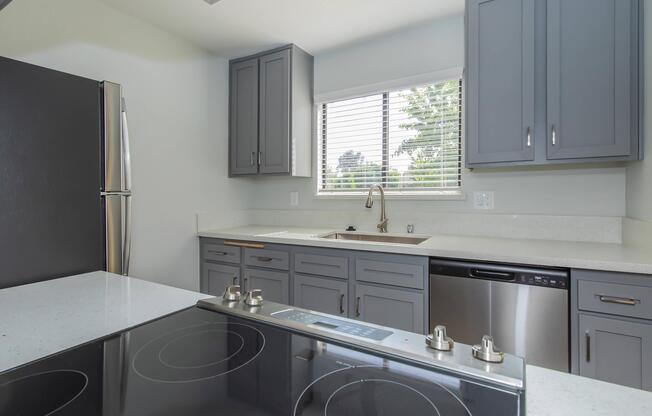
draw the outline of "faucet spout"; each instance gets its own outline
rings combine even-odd
[[[374,190],[378,190],[380,195],[381,201],[381,206],[380,221],[377,225],[379,232],[384,233],[388,233],[388,218],[386,217],[385,200],[385,194],[384,190],[382,186],[378,184],[374,184],[370,189],[368,195],[365,205],[365,207],[369,209],[373,207],[373,196]]]

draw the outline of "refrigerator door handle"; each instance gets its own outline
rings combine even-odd
[[[122,137],[122,151],[124,175],[124,189],[125,193],[124,200],[124,234],[122,251],[123,265],[122,275],[128,276],[130,267],[132,220],[131,181],[131,169],[130,142],[125,100],[123,96],[121,99]]]

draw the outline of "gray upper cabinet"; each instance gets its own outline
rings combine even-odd
[[[466,156],[468,165],[502,162],[529,161],[534,159],[534,38],[535,16],[534,0],[468,0],[467,5],[467,91],[467,151]]]
[[[470,168],[504,166],[642,160],[641,132],[642,96],[640,85],[642,77],[642,0],[467,0],[466,19],[466,166]]]
[[[260,108],[259,112],[260,130],[259,140],[260,146],[260,173],[290,174],[290,50],[285,50],[260,57]]]
[[[636,80],[632,75],[632,59],[637,53],[636,37],[631,36],[638,23],[634,13],[638,1],[622,0],[575,0],[571,1],[547,0],[548,86],[547,102],[548,120],[548,136],[547,153],[548,159],[561,159],[615,157],[628,157],[636,150],[637,140],[632,141],[632,110],[632,93],[637,94],[632,88]]]
[[[609,382],[652,391],[652,325],[648,324],[618,320],[602,317],[580,314],[579,318],[580,346],[580,375]]]
[[[313,57],[293,44],[273,50],[231,61],[230,106],[230,175],[286,175],[307,177],[311,176],[312,145],[313,77]]]
[[[229,119],[230,130],[229,135],[230,145],[230,171],[231,175],[254,174],[258,171],[257,161],[258,150],[258,59],[252,59],[232,64],[230,68],[230,110]]]

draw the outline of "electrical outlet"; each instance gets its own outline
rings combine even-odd
[[[290,192],[290,205],[293,206],[298,206],[299,204],[299,192],[297,191],[294,191]]]
[[[474,192],[473,195],[474,196],[473,200],[474,208],[482,210],[494,210],[494,192],[483,191],[481,192]]]

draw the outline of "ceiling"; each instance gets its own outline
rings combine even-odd
[[[222,0],[211,6],[200,0],[100,0],[121,11],[148,21],[165,30],[176,34],[217,54],[232,57],[260,51],[287,43],[294,43],[314,54],[360,40],[440,18],[462,14],[465,0]]]

